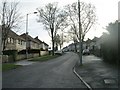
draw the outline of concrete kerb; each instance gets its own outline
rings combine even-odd
[[[84,84],[89,90],[93,90],[91,86],[86,82],[84,80],[76,71],[75,69],[76,63],[75,66],[73,68],[73,72]]]

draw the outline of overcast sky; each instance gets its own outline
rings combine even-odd
[[[88,3],[92,3],[96,8],[96,14],[98,19],[98,23],[88,34],[87,32],[86,39],[88,38],[92,38],[91,39],[95,36],[101,36],[103,31],[104,31],[103,27],[105,27],[109,24],[107,23],[113,22],[118,19],[118,1],[120,0],[80,0]],[[76,1],[76,2],[79,0],[19,0],[20,2],[20,11],[25,18],[24,19],[25,21],[26,15],[27,13],[31,13],[37,10],[36,9],[36,8],[41,7],[50,2],[58,2],[58,6],[61,7],[67,4],[68,4],[72,3]],[[50,45],[51,43],[51,39],[48,34],[46,30],[44,30],[43,26],[42,28],[42,24],[36,22],[36,15],[32,14],[30,14],[29,17],[29,25],[28,29],[29,35],[33,36],[31,37],[35,37],[37,36],[43,41],[44,41]],[[25,25],[26,23],[24,22],[21,29],[20,33],[25,33]],[[67,45],[66,43],[65,45]]]

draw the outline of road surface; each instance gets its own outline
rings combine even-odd
[[[2,81],[3,80],[2,84],[3,88],[87,88],[76,76],[73,72],[72,68],[73,68],[77,60],[79,60],[78,56],[75,53],[69,52],[55,59],[44,62],[40,62],[34,63],[31,65],[25,66],[12,70],[3,73]]]

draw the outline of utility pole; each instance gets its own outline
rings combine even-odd
[[[81,21],[81,20],[80,16],[81,18],[80,13],[80,1],[78,0],[78,11],[79,23],[79,53],[80,61],[80,65],[82,65],[82,37],[81,39],[82,34]]]
[[[26,59],[28,59],[28,37],[27,39],[28,35],[28,15],[30,14],[26,14]]]
[[[2,27],[0,25],[0,65],[2,62],[2,47],[3,49],[2,44]]]
[[[26,14],[26,59],[28,59],[28,15],[33,14],[37,14],[37,12],[33,12],[35,13],[30,13]]]

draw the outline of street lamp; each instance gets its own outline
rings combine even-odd
[[[37,14],[37,12],[32,12],[34,13],[30,13],[26,14],[26,60],[28,57],[28,49],[27,51],[28,47],[27,49],[28,43],[28,38],[27,40],[28,32],[28,15],[33,14]]]

